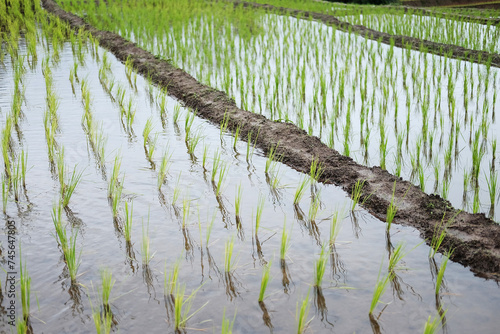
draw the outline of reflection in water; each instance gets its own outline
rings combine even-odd
[[[129,264],[128,265],[131,269],[133,274],[135,274],[138,269],[138,262],[136,259],[134,250],[131,241],[126,241],[126,257],[125,264]]]
[[[381,327],[378,322],[378,316],[376,319],[370,312],[369,317],[370,323],[372,330],[374,334],[381,334]]]
[[[236,214],[235,218],[237,230],[237,235],[240,240],[243,241],[245,240],[244,232],[243,227],[241,222],[241,218],[237,215]]]
[[[147,264],[143,264],[142,267],[142,271],[143,281],[146,285],[148,294],[154,298],[156,297],[155,290],[153,282],[153,277],[151,269],[149,265]]]
[[[343,262],[338,254],[334,243],[330,244],[330,262],[332,273],[332,279],[338,283],[341,279],[343,284],[347,283],[346,282],[346,271],[345,266]]]
[[[359,235],[361,234],[361,229],[359,225],[358,218],[356,212],[357,211],[351,211],[350,215],[351,219],[353,233],[356,239],[359,239]]]
[[[263,313],[262,319],[263,319],[265,325],[269,328],[271,333],[273,332],[273,326],[271,320],[271,318],[264,302],[265,301],[258,301],[259,305]]]
[[[263,266],[267,264],[267,262],[264,258],[264,255],[262,251],[262,247],[257,234],[255,234],[254,238],[253,238],[256,249],[257,255],[260,261],[260,265]],[[255,250],[252,255],[255,261]]]
[[[291,278],[288,267],[286,263],[285,259],[281,259],[280,262],[280,266],[282,273],[282,283],[284,290],[284,291],[287,295],[290,289],[289,287],[291,280]]]
[[[72,282],[69,287],[68,292],[73,303],[72,307],[71,308],[73,312],[73,314],[82,314],[83,312],[83,306],[81,302],[82,297],[81,296],[82,291],[82,287],[80,284]]]
[[[208,247],[206,247],[207,258],[209,266],[209,272],[208,274],[210,279],[212,279],[211,273],[212,271],[215,272],[216,277],[222,277],[222,273],[221,272],[216,264],[216,263],[212,256]]]
[[[226,209],[222,196],[219,194],[217,194],[217,185],[212,180],[212,186],[216,199],[217,203],[222,216],[222,220],[224,223],[224,228],[228,229],[228,224],[232,225],[228,210]]]
[[[322,292],[322,288],[319,286],[314,286],[314,303],[316,307],[317,311],[320,316],[320,320],[326,324],[330,325],[330,326],[334,327],[334,324],[329,321],[328,318],[328,311],[325,298]]]
[[[308,233],[316,242],[318,246],[321,246],[321,241],[319,228],[318,227],[314,220],[309,221],[305,219],[305,215],[303,211],[298,204],[294,204],[293,206],[295,218],[300,223],[301,229],[304,228]]]
[[[183,236],[184,246],[186,253],[186,258],[188,258],[188,257],[192,259],[194,258],[194,250],[193,243],[189,234],[189,229],[188,231],[187,227],[182,227],[184,228],[181,228]]]
[[[239,293],[236,287],[237,285],[241,285],[235,277],[232,272],[225,272],[224,278],[224,282],[226,293],[230,300],[231,301],[239,295]]]
[[[64,210],[68,219],[68,220],[73,228],[78,228],[79,230],[79,232],[84,232],[82,228],[84,226],[84,222],[74,214],[72,210],[67,206],[63,208],[65,209]]]

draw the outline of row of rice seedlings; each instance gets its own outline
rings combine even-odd
[[[371,73],[366,66],[364,71],[356,71],[356,76],[352,79],[344,74],[332,71],[331,73],[331,79],[327,77],[321,77],[324,75],[319,73],[323,73],[323,71],[319,72],[312,72],[312,76],[315,78],[319,78],[321,85],[317,85],[320,93],[313,92],[313,95],[317,94],[319,96],[330,96],[329,89],[336,89],[332,84],[334,78],[339,77],[344,79],[339,81],[339,85],[342,84],[344,88],[340,87],[341,91],[344,91],[349,88],[345,88],[346,81],[351,80],[356,80],[352,83],[352,87],[356,87],[355,83],[360,81],[361,98],[365,105],[367,101],[372,105],[376,105],[375,100],[375,95],[373,92],[370,99],[370,94],[365,87],[366,83],[366,78],[371,75],[380,78],[381,85],[376,85],[374,89],[379,89],[384,92],[383,94],[385,101],[378,104],[383,107],[381,111],[385,114],[390,103],[394,103],[397,111],[397,102],[405,98],[410,101],[408,111],[419,108],[417,107],[427,105],[420,102],[422,99],[422,93],[424,96],[424,100],[429,101],[430,95],[430,90],[426,90],[422,91],[422,88],[415,84],[413,86],[406,83],[407,80],[405,78],[403,86],[405,89],[406,96],[401,94],[391,93],[393,90],[395,79],[395,74],[400,70],[394,70],[394,67],[399,68],[403,71],[404,77],[408,79],[408,70],[406,70],[407,65],[402,64],[407,61],[403,51],[403,58],[394,60],[395,54],[392,45],[385,59],[386,62],[384,66],[389,70],[382,75],[378,75],[378,72]],[[410,56],[410,52],[407,52],[407,58],[410,63],[409,66],[412,76],[418,83],[421,79],[421,75],[426,75],[427,71],[422,71],[416,66],[416,62],[424,62],[424,69],[429,69],[437,73],[433,77],[438,79],[432,81],[432,85],[436,85],[436,82],[443,82],[441,77],[445,72],[448,77],[448,83],[447,89],[450,91],[456,91],[453,84],[448,84],[454,81],[449,79],[451,75],[455,76],[461,71],[447,71],[451,64],[446,57],[442,58],[431,57],[421,56]],[[267,88],[268,91],[263,95],[264,99],[278,97],[278,102],[269,102],[260,101],[256,102],[256,110],[262,110],[262,104],[276,106],[276,107],[271,110],[285,110],[288,108],[281,106],[277,106],[275,105],[281,101],[286,94],[280,91],[279,94],[270,92],[270,88],[275,86],[269,84],[273,80],[272,76],[261,75],[260,73],[264,74],[267,69],[265,68],[258,71],[259,73],[258,80],[269,80],[269,83],[264,82],[256,85],[252,84],[250,89],[248,82],[256,82],[251,76],[248,80],[245,80],[241,77],[242,73],[252,73],[252,70],[242,71],[236,71],[237,76],[235,82],[243,81],[242,89],[244,96],[248,94],[250,98],[240,98],[246,104],[253,99],[249,94],[254,94],[253,90],[259,88],[257,87]],[[346,59],[349,62],[353,62],[357,67],[362,65],[362,61],[353,61],[351,56],[355,53],[351,49],[350,45],[353,45],[359,39],[353,38],[349,35],[336,36],[331,34],[330,32],[326,33],[322,30],[317,33],[321,34],[319,40],[327,38],[338,40],[342,42],[347,43],[350,47],[334,49],[336,53],[328,54],[332,52],[325,49],[321,50],[321,47],[304,45],[311,50],[318,49],[319,53],[317,60],[321,57],[324,59],[337,59],[341,57]],[[179,48],[175,50],[182,52],[172,56],[183,59],[180,63],[187,61],[185,68],[190,68],[190,59],[201,57],[202,62],[206,61],[210,62],[213,61],[213,57],[203,56],[202,52],[209,51],[209,48],[204,48],[194,47],[195,55],[191,55],[187,58],[181,53],[188,48]],[[332,118],[333,124],[336,124],[338,119],[346,109],[341,108],[341,104],[345,103],[347,106],[347,114],[352,113],[354,104],[352,103],[353,99],[347,96],[346,100],[334,99],[332,105],[334,109],[333,112],[334,118]],[[278,85],[278,87],[284,87],[283,90],[286,90],[286,86],[291,88],[288,82],[293,80],[286,79],[294,76],[289,71],[287,73],[284,69],[287,63],[293,64],[293,62],[296,62],[295,58],[280,60],[274,56],[270,59],[276,59],[280,66],[276,69],[280,72],[277,73],[278,77],[283,76],[286,83],[285,85]],[[373,42],[364,41],[361,50],[366,50],[370,52],[367,57],[370,61],[366,65],[373,66],[374,70],[375,72],[381,66],[375,66],[376,57],[379,57],[380,52],[373,48]],[[192,39],[186,40],[183,36],[182,39],[185,42],[180,42],[181,36],[178,40],[174,30],[171,29],[172,37],[168,37],[170,41],[175,42],[172,47],[161,43],[156,45],[156,47],[161,48],[166,47],[175,49],[181,43],[192,43],[196,45],[197,38],[204,38],[204,32],[198,37],[192,36]],[[386,149],[382,151],[382,165],[384,165],[385,157],[388,156],[387,149],[390,148],[390,141],[387,141],[388,136],[383,131],[386,126],[384,121],[382,122],[378,122],[382,140],[381,141],[381,147]],[[282,48],[279,49],[274,46],[270,40],[268,45],[262,45],[260,40],[255,38],[250,38],[248,43],[261,46],[260,48],[255,47],[252,49],[262,49],[263,52],[269,53],[269,50],[282,50]],[[243,43],[236,38],[236,42],[232,42],[221,44],[224,51],[224,58],[227,54],[228,57],[235,52],[226,49]],[[244,68],[248,67],[248,62],[243,62],[249,55],[248,50],[240,48],[240,52],[236,53],[238,57],[234,61],[240,61],[241,60]],[[366,117],[361,117],[362,121],[361,128],[364,132],[368,133],[369,126],[365,119],[375,120],[373,112]],[[419,183],[425,190],[425,181],[423,177],[425,174],[425,168],[420,163],[417,167],[417,172],[420,174]],[[401,154],[396,154],[396,161],[399,161],[397,169],[397,174],[400,174],[402,168],[407,169],[402,163],[404,161],[400,155],[405,153],[400,149]],[[434,105],[436,105],[434,115],[439,115],[440,112],[438,106],[442,105],[437,97],[442,96],[440,88],[436,90],[438,93],[434,95],[436,98]],[[300,76],[304,77],[301,73],[312,70],[314,66],[306,64],[307,69],[303,70],[299,67],[298,71],[291,71],[299,74],[299,79],[295,81],[300,83]],[[433,126],[424,126],[424,140],[428,141],[431,138],[435,138],[436,134],[429,136],[427,133],[427,128],[431,129]],[[213,84],[213,77],[217,78],[217,73],[213,73],[212,75],[208,76],[198,73],[196,76],[206,77],[211,79],[211,84]],[[322,111],[325,99],[322,97],[320,104],[314,108]],[[139,31],[133,31],[138,34],[135,36],[142,42],[147,43],[147,40],[140,38],[141,32]],[[451,98],[450,103],[453,105],[457,95],[456,93],[454,94],[448,94]],[[280,29],[290,29],[282,24],[266,26],[275,26]],[[298,24],[289,27],[294,30],[297,30],[303,24]],[[458,66],[464,67],[464,71],[468,71],[468,69],[464,62],[460,62]],[[122,26],[119,30],[127,34],[130,30]],[[406,117],[407,129],[410,129],[410,118]],[[430,143],[427,143],[419,147],[431,147]],[[346,50],[347,54],[345,55],[341,54],[339,50]],[[399,121],[397,116],[395,113],[395,124],[397,125]],[[428,109],[422,109],[423,114],[427,114],[431,111],[425,111]],[[320,68],[325,68],[319,63],[314,65]],[[346,124],[344,128],[349,131],[351,127]],[[410,132],[406,131],[405,135],[406,137],[410,136]],[[298,66],[287,66],[290,69],[294,69]],[[151,27],[153,36],[156,28]],[[486,84],[481,87],[488,91],[485,86],[491,86]],[[365,73],[365,77],[363,77],[357,73]],[[297,34],[300,36],[307,36],[307,32],[306,34]],[[323,114],[320,113],[316,115],[321,118]],[[388,118],[384,116],[379,119],[384,120]],[[443,184],[446,186],[450,184],[448,181]],[[467,87],[473,83],[471,82],[467,82]],[[135,10],[134,15],[140,15]],[[199,71],[199,66],[197,66],[195,71]],[[369,141],[365,140],[363,144],[367,144]],[[321,56],[322,53],[327,55],[327,57]],[[298,62],[298,65],[301,66],[303,62]],[[292,32],[289,32],[290,36],[294,36]],[[336,106],[340,106],[338,110],[335,110]],[[330,111],[324,115],[331,115]],[[487,77],[491,77],[491,73],[486,76]],[[464,74],[464,78],[468,77],[468,75]],[[367,107],[361,106],[363,110]],[[329,122],[322,121],[324,123],[329,124]],[[410,102],[414,99],[417,102]],[[427,149],[430,153],[433,150]],[[340,96],[344,96],[346,94],[340,94]],[[314,120],[314,114],[311,113],[312,116]],[[423,117],[424,122],[427,117]],[[224,126],[220,129],[224,131]],[[145,44],[146,48],[150,45]],[[442,124],[439,128],[443,129]],[[309,39],[313,41],[318,39]],[[471,93],[472,89],[467,91]],[[213,43],[217,43],[217,41],[213,41]],[[432,62],[428,61],[432,58]],[[331,66],[327,66],[327,68],[331,68]],[[218,83],[217,79],[214,83]],[[399,94],[399,98],[395,97]],[[331,108],[326,104],[327,108]],[[355,107],[359,109],[359,105]],[[478,108],[482,108],[480,104]],[[348,151],[352,151],[351,147]],[[416,154],[420,154],[420,150]],[[447,194],[446,190],[443,194]],[[428,66],[429,63],[433,66]],[[415,104],[414,108],[411,107]],[[161,4],[164,6],[167,4]],[[138,22],[141,20],[135,20]],[[227,34],[230,32],[224,32]],[[214,54],[211,51],[210,54]],[[236,65],[237,68],[240,65]],[[466,94],[468,97],[470,94]],[[409,116],[412,113],[408,113]],[[442,113],[440,117],[443,117]],[[364,123],[366,126],[366,131],[365,128]],[[319,111],[314,111],[315,113]],[[429,123],[424,123],[424,125]],[[321,132],[322,127],[320,127]]]
[[[62,147],[57,155],[57,170],[60,187],[61,204],[65,207],[68,207],[71,198],[76,188],[80,182],[82,177],[83,172],[77,172],[76,167],[74,167],[70,178],[67,177],[66,166],[64,160],[64,147]]]

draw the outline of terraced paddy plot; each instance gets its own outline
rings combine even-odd
[[[121,64],[84,31],[73,33],[53,17],[47,20],[40,12],[37,25],[26,16],[22,35],[15,35],[1,45],[0,99],[3,158],[3,209],[6,226],[13,220],[22,254],[16,260],[22,270],[17,298],[18,331],[63,333],[164,331],[175,332],[222,331],[231,327],[235,332],[405,332],[422,331],[427,321],[449,331],[492,332],[500,304],[497,283],[481,279],[425,246],[415,230],[397,225],[388,226],[359,207],[365,197],[348,197],[340,188],[316,182],[322,166],[312,160],[310,175],[299,173],[280,163],[279,154],[265,156],[248,140],[227,132],[224,122],[218,127],[196,117],[196,110],[189,110],[167,96],[168,90],[159,88],[133,71],[129,63]],[[11,331],[5,309],[11,298],[4,294],[0,310],[2,331]],[[3,256],[6,252],[7,227],[0,238]]]
[[[171,61],[208,85],[226,91],[244,109],[262,114],[273,120],[293,123],[338,151],[368,166],[377,165],[420,186],[423,191],[440,194],[455,206],[470,212],[483,212],[497,221],[499,190],[498,185],[497,136],[499,130],[495,115],[500,105],[497,94],[500,77],[497,68],[428,54],[424,48],[419,52],[383,44],[312,21],[246,10],[223,4],[181,3],[174,5],[162,2],[163,11],[155,11],[155,25],[139,25],[138,22],[147,22],[152,10],[146,3],[132,1],[125,7],[114,6],[112,2],[98,10],[74,2],[72,8],[77,14],[84,10],[89,14],[90,22],[104,29],[116,31],[136,42],[142,47]],[[213,18],[205,12],[224,13],[225,22]],[[101,19],[104,12],[114,20]],[[179,20],[178,15],[186,15],[185,20]]]

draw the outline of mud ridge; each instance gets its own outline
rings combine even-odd
[[[319,181],[342,187],[349,194],[357,180],[366,180],[364,194],[373,194],[363,205],[371,214],[385,221],[387,209],[392,197],[395,181],[398,210],[394,222],[416,227],[426,240],[430,240],[435,229],[445,215],[445,220],[456,216],[443,243],[442,252],[454,247],[453,260],[469,267],[474,272],[483,277],[500,280],[500,226],[486,218],[484,214],[471,214],[458,211],[451,207],[450,203],[437,196],[425,194],[417,187],[392,175],[378,167],[369,168],[361,165],[331,149],[293,124],[274,122],[262,116],[238,108],[233,100],[229,99],[225,93],[201,84],[188,74],[165,61],[156,59],[154,55],[138,47],[133,43],[114,33],[98,30],[87,24],[80,18],[64,11],[52,0],[42,0],[45,9],[71,25],[75,29],[83,28],[99,39],[100,45],[110,51],[124,63],[129,56],[137,71],[144,75],[150,74],[154,82],[158,85],[168,87],[168,94],[183,102],[186,106],[197,110],[197,115],[209,120],[216,124],[220,124],[226,114],[229,120],[229,129],[234,131],[240,124],[242,136],[251,133],[258,146],[267,153],[270,148],[278,146],[277,152],[282,156],[282,162],[303,173],[308,173],[313,159],[318,159],[323,166],[324,171]]]
[[[481,64],[489,64],[492,66],[500,68],[500,55],[495,53],[470,49],[454,45],[439,43],[407,36],[397,35],[393,35],[375,30],[359,25],[355,25],[342,21],[331,15],[319,13],[293,9],[265,4],[241,1],[233,1],[235,6],[240,5],[244,7],[261,9],[276,13],[288,15],[299,18],[311,18],[326,24],[334,26],[338,29],[347,32],[353,32],[365,38],[381,42],[385,44],[391,45],[391,41],[394,41],[394,46],[402,48],[410,48],[417,51],[423,51],[441,56],[473,62]]]

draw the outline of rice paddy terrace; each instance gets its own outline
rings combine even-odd
[[[212,1],[20,1],[0,1],[0,124],[2,143],[2,205],[4,225],[1,241],[0,331],[24,333],[155,332],[288,333],[496,332],[500,307],[500,231],[496,112],[500,107],[497,94],[500,79],[498,12],[395,8],[382,11],[377,7],[276,0],[250,2]]]

